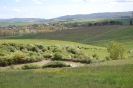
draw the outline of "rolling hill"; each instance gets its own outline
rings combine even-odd
[[[132,12],[131,11],[127,12],[111,12],[99,13],[85,14],[69,15],[60,17],[54,19],[64,20],[77,19],[83,19],[81,20],[86,19],[100,19],[98,18],[103,19],[110,19],[123,18],[131,18],[132,14]]]
[[[132,18],[132,11],[128,11],[130,12],[111,12],[97,13],[87,14],[83,14],[69,15],[59,17],[50,19],[46,19],[36,18],[19,18],[5,19],[0,19],[0,22],[43,22],[48,21],[46,22],[51,22],[55,20],[76,20],[74,19],[78,20],[93,19],[114,19],[118,18],[116,19],[121,18]]]
[[[43,33],[31,35],[18,36],[10,37],[5,37],[3,38],[10,39],[41,39],[58,40],[69,41],[81,43],[86,44],[94,45],[99,46],[103,46],[105,47],[109,41],[116,41],[126,44],[128,49],[130,49],[132,46],[133,42],[132,38],[133,40],[133,26],[125,25],[109,25],[105,26],[101,26],[85,27],[81,27],[70,29],[57,31],[49,33]]]

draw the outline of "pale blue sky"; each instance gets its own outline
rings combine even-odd
[[[43,18],[48,19],[57,17],[67,15],[84,14],[96,13],[101,12],[114,12],[129,11],[133,11],[133,0],[0,0],[0,19],[17,18]]]

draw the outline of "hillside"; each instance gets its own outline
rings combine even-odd
[[[108,42],[112,40],[121,42],[125,44],[129,45],[128,48],[132,48],[131,47],[133,43],[132,38],[133,40],[133,26],[129,26],[123,25],[124,26],[118,25],[109,25],[107,26],[101,26],[85,27],[81,27],[70,29],[57,31],[49,33],[45,33],[30,35],[19,36],[9,37],[5,37],[3,38],[10,39],[43,39],[56,40],[60,40],[76,42],[86,44],[96,45],[99,46],[103,46],[105,47]]]
[[[41,22],[42,20],[42,22],[46,21],[46,19],[34,18],[13,18],[11,19],[0,19],[0,22]]]
[[[79,20],[94,19],[114,19],[118,18],[116,19],[121,18],[132,18],[132,11],[128,11],[130,12],[111,12],[97,13],[87,14],[83,14],[69,15],[59,17],[50,19],[35,18],[19,18],[5,19],[0,19],[0,22],[46,22],[44,21],[48,22],[51,22],[55,20],[55,21],[58,20],[76,20],[74,19]]]
[[[118,18],[116,19],[121,18],[131,18],[132,14],[132,12],[130,11],[128,12],[112,12],[98,13],[88,14],[84,14],[70,15],[64,16],[56,18],[55,19],[61,20],[65,20],[78,19],[83,19],[81,20],[86,19],[114,19]]]

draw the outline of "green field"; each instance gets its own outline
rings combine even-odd
[[[32,24],[38,24],[42,22],[0,22],[0,26],[2,27],[6,27],[10,25],[21,26],[26,26]]]
[[[25,71],[21,70],[10,70],[0,71],[0,84],[1,84],[0,88],[39,88],[132,88],[133,84],[133,70],[130,69],[133,69],[133,64],[126,64],[124,65],[112,65],[110,66],[106,65],[100,66],[102,65],[94,66],[81,67],[73,68],[65,68],[59,69],[61,68],[51,69],[46,69],[28,70]]]
[[[129,53],[129,51],[133,50],[133,26],[128,25],[105,25],[107,26],[103,26],[81,27],[77,27],[69,28],[66,30],[61,30],[53,32],[47,33],[32,34],[19,36],[11,36],[1,37],[0,44],[8,43],[20,45],[24,44],[25,45],[29,45],[34,46],[34,44],[42,44],[45,46],[50,46],[59,47],[63,48],[67,46],[76,47],[82,47],[82,51],[86,53],[91,56],[95,55],[96,54],[97,55],[99,60],[105,60],[104,62],[95,62],[90,64],[82,63],[82,67],[77,67],[55,68],[51,68],[27,70],[23,70],[22,71],[21,66],[25,64],[13,65],[4,67],[0,67],[0,88],[54,88],[132,88],[133,84],[133,52]],[[106,48],[110,41],[116,41],[124,44],[126,48],[125,59],[115,60],[111,60],[107,61],[104,57],[109,57],[109,53],[107,52],[107,48]],[[45,64],[51,60],[43,60],[46,62],[40,61],[41,62],[27,63],[28,64],[36,64],[40,66],[44,65]],[[81,65],[81,63],[66,61],[64,61],[65,63],[70,64],[76,64]],[[129,19],[117,19],[120,21],[124,22],[124,24],[128,23]],[[18,23],[18,25],[25,25],[25,23]],[[10,52],[9,56],[14,54],[14,52]],[[3,24],[4,26],[9,25],[7,24]],[[65,50],[64,48],[65,52],[66,54],[66,48]],[[28,52],[29,54],[29,51],[25,51]],[[2,52],[1,55],[3,55]],[[29,24],[31,23],[26,23]]]
[[[10,39],[40,39],[57,40],[69,41],[85,44],[94,45],[99,46],[106,47],[107,43],[111,41],[115,41],[120,42],[125,44],[128,50],[130,50],[133,46],[133,34],[132,36],[133,32],[133,26],[121,25],[116,25],[110,26],[110,25],[108,26],[102,26],[86,27],[82,27],[76,28],[65,30],[57,31],[49,33],[36,34],[30,35],[19,36],[11,37],[5,37],[3,38]]]

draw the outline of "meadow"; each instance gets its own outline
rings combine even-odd
[[[31,45],[32,47],[36,45],[39,45],[50,46],[50,48],[54,46],[50,52],[53,52],[58,46],[59,50],[61,47],[64,51],[63,55],[68,54],[72,54],[67,52],[66,53],[67,49],[66,46],[72,47],[76,47],[75,50],[77,50],[77,46],[79,49],[80,47],[83,52],[92,57],[98,56],[98,60],[104,60],[102,63],[101,61],[90,63],[84,63],[64,61],[68,65],[72,64],[76,65],[80,65],[82,66],[75,67],[53,68],[41,68],[29,70],[22,70],[21,67],[22,66],[26,64],[22,63],[4,67],[0,67],[0,88],[54,88],[132,88],[133,84],[133,52],[132,53],[133,47],[133,39],[132,41],[133,35],[133,26],[127,25],[127,24],[129,20],[121,20],[120,18],[120,21],[125,22],[126,25],[107,25],[101,26],[81,27],[77,27],[69,28],[65,30],[59,30],[54,32],[46,33],[33,34],[17,36],[11,36],[1,37],[0,44],[0,45],[4,44],[23,45],[27,47],[27,45]],[[125,59],[115,60],[105,60],[107,59],[104,59],[109,57],[109,53],[107,51],[107,44],[111,41],[116,41],[121,43],[124,44],[126,48]],[[46,62],[41,61],[32,63],[25,63],[28,64],[33,64],[41,66],[51,61],[46,59],[42,59]],[[7,54],[11,55],[15,53],[13,52],[9,53],[11,54],[7,53]],[[17,47],[13,50],[16,52]],[[36,55],[40,55],[39,54],[38,50]],[[25,50],[21,51],[25,53]],[[39,51],[41,50],[40,48]],[[42,52],[45,53],[47,52]]]
[[[133,69],[133,64],[125,64],[123,65],[110,65],[112,66],[106,65],[94,65],[82,67],[72,68],[64,68],[46,69],[28,70],[4,70],[0,71],[0,84],[1,84],[0,88],[39,88],[78,88],[117,88],[132,88],[133,84],[133,70],[130,69]]]
[[[106,47],[108,43],[108,42],[112,41],[116,41],[122,43],[126,45],[127,50],[130,50],[133,46],[133,40],[132,42],[133,35],[132,35],[133,33],[132,28],[133,30],[133,26],[127,25],[108,25],[106,26],[101,26],[85,27],[75,27],[71,29],[57,31],[48,33],[44,33],[36,34],[26,35],[20,36],[4,37],[4,39],[40,39],[55,40],[59,40],[75,42],[83,44],[85,44],[97,46]]]

